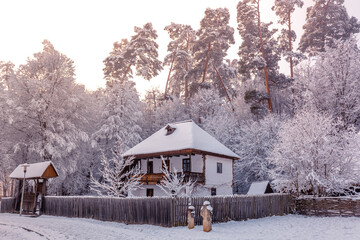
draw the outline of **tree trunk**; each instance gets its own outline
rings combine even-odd
[[[202,84],[205,80],[205,78],[208,65],[209,59],[210,44],[210,43],[209,41],[208,46],[206,58],[206,61],[203,75],[202,80]]]
[[[170,67],[167,80],[165,88],[164,97],[165,100],[167,95],[167,90],[169,81],[171,74],[171,73],[173,66],[174,61],[176,56],[176,52],[177,50],[174,51],[174,52],[172,61]]]
[[[289,31],[288,35],[289,41],[289,51],[292,52],[292,37],[291,30],[292,32],[291,25],[291,13],[289,10],[288,15],[288,27]],[[292,79],[294,77],[293,70],[293,59],[291,55],[290,58],[290,71]]]
[[[185,90],[184,95],[185,95],[184,97],[184,101],[186,108],[185,108],[187,111],[187,105],[188,101],[187,103],[188,93],[188,80],[185,76],[184,80],[185,80],[184,92]],[[189,51],[189,35],[187,32],[187,37],[186,50],[187,54]],[[187,62],[185,65],[185,69],[187,73],[189,71]]]
[[[125,73],[124,74],[124,79],[130,70],[132,65],[131,63],[130,63]]]
[[[219,80],[224,90],[228,100],[232,108],[233,113],[234,112],[234,108],[231,100],[229,96],[225,86],[221,77],[216,67],[213,65],[214,70],[215,70]]]
[[[185,91],[184,96],[185,94],[184,99],[185,106],[187,106],[188,91],[188,81],[186,77],[185,78]]]
[[[289,46],[289,51],[292,52],[292,37],[291,20],[291,11],[289,11],[288,14],[288,26],[289,34],[288,32]],[[293,66],[293,59],[291,55],[290,58],[290,74],[292,79],[294,77]],[[291,89],[292,93],[292,97],[293,111],[295,114],[295,103],[294,96],[295,92],[294,88]]]
[[[257,1],[257,5],[258,23],[258,31],[261,47],[262,56],[266,61],[265,54],[263,44],[262,34],[261,29],[260,12],[259,8],[260,6],[260,0]],[[268,72],[267,66],[265,66],[264,69],[265,81],[266,85],[266,89],[269,96],[268,101],[269,112],[272,113],[272,105],[270,91],[269,87]]]

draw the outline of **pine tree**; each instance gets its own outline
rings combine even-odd
[[[191,72],[193,80],[201,78],[200,82],[192,82],[191,91],[192,96],[198,89],[199,85],[201,86],[206,82],[214,85],[220,93],[225,93],[229,87],[229,79],[225,79],[225,76],[216,73],[221,68],[226,68],[224,61],[224,59],[231,44],[234,44],[234,29],[229,26],[230,13],[228,9],[224,8],[212,9],[208,8],[205,12],[205,16],[201,21],[200,28],[196,34],[198,38],[194,45],[193,54],[194,67]]]
[[[314,5],[307,9],[306,23],[303,27],[304,31],[299,44],[299,50],[312,56],[325,51],[325,46],[334,47],[334,40],[344,40],[349,39],[351,35],[360,31],[360,25],[355,17],[349,17],[344,5],[344,0],[314,0]]]
[[[178,24],[172,23],[164,28],[169,34],[169,35],[172,40],[168,45],[168,50],[169,54],[165,56],[163,65],[170,65],[170,68],[164,94],[166,98],[166,96],[169,92],[177,97],[183,96],[185,103],[188,96],[188,82],[189,78],[188,74],[192,67],[192,50],[194,43],[196,39],[196,34],[194,30],[188,25]]]
[[[269,30],[272,23],[265,23],[261,21],[260,10],[260,0],[245,0],[239,2],[237,6],[237,15],[238,29],[243,41],[240,46],[238,54],[240,58],[238,65],[239,67],[238,72],[242,75],[241,80],[249,82],[254,81],[247,86],[254,86],[245,93],[245,100],[251,104],[252,112],[257,115],[266,113],[264,103],[267,102],[268,113],[274,111],[279,113],[285,111],[288,100],[281,98],[290,84],[292,79],[287,78],[284,74],[279,73],[279,63],[281,56],[277,40],[275,38],[276,29]],[[266,84],[261,83],[261,77]]]
[[[281,34],[279,37],[280,42],[280,46],[284,54],[287,55],[287,58],[290,63],[290,75],[293,79],[294,76],[293,61],[294,52],[293,54],[293,44],[296,39],[296,35],[292,28],[292,14],[295,10],[295,7],[299,7],[301,8],[304,4],[302,0],[275,0],[275,5],[272,10],[275,10],[276,14],[279,18],[279,23],[287,26],[287,29],[282,29]]]
[[[108,151],[120,144],[122,145],[125,151],[141,141],[141,135],[140,137],[141,128],[139,122],[142,116],[141,105],[135,86],[134,82],[126,80],[127,81],[116,82],[111,86],[107,86],[104,95],[104,105],[102,113],[101,112],[102,119],[99,124],[98,129],[93,135],[93,145],[98,145],[105,149],[105,153],[108,154]]]
[[[268,105],[269,112],[272,112],[272,107],[269,82],[269,65],[279,61],[272,61],[271,56],[269,52],[265,53],[265,49],[270,49],[264,47],[264,44],[270,44],[270,40],[274,43],[273,35],[275,30],[271,31],[267,30],[270,24],[262,24],[260,16],[260,0],[245,0],[239,2],[237,6],[237,15],[238,29],[243,41],[239,49],[240,63],[241,69],[238,70],[249,78],[250,78],[252,73],[258,74],[258,69],[263,69],[265,81]],[[276,50],[276,43],[271,48]]]
[[[135,34],[130,40],[124,39],[119,42],[114,43],[113,51],[109,54],[111,55],[104,60],[105,67],[103,71],[108,84],[112,85],[112,81],[124,81],[133,77],[133,73],[132,69],[134,66],[136,70],[135,74],[149,80],[153,77],[158,75],[162,68],[161,63],[158,59],[158,45],[155,41],[158,36],[151,23],[146,23],[143,28],[137,27],[134,28]]]

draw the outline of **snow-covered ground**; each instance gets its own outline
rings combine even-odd
[[[0,214],[0,239],[14,240],[23,239],[29,239],[33,240],[42,239],[118,239],[169,239],[173,240],[178,239],[248,239],[274,239],[278,240],[287,239],[307,239],[316,240],[323,239],[329,240],[333,239],[340,240],[355,240],[360,238],[360,218],[353,218],[330,217],[324,218],[295,215],[267,217],[262,219],[214,224],[213,231],[205,234],[202,230],[202,226],[198,226],[194,229],[190,230],[185,227],[166,228],[148,225],[128,225],[112,222],[105,222],[89,219],[70,218],[47,216],[41,216],[36,218],[28,217],[23,217],[13,214]]]

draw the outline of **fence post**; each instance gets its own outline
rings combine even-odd
[[[175,227],[176,225],[176,212],[175,199],[176,198],[172,197],[170,202],[171,204],[171,218],[172,224],[171,222],[171,227]]]

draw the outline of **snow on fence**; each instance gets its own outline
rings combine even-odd
[[[15,208],[15,198],[9,197],[4,197],[0,199],[0,213],[2,213],[13,212]]]
[[[149,224],[169,227],[176,226],[183,226],[187,224],[187,211],[189,199],[185,197],[179,198],[129,198],[125,199],[121,198],[95,197],[56,197],[46,196],[44,203],[44,214],[49,215],[86,218],[92,218],[100,220],[122,222],[130,224]],[[294,211],[295,203],[294,199],[289,195],[285,194],[267,194],[266,195],[250,196],[242,195],[207,197],[196,197],[191,199],[191,203],[195,207],[196,217],[196,224],[200,225],[202,222],[200,215],[200,209],[204,201],[210,201],[213,211],[213,222],[224,222],[232,220],[243,220],[253,218],[259,218],[274,215],[282,215],[290,213]]]
[[[304,215],[327,216],[342,216],[346,217],[355,216],[360,217],[360,198],[340,197],[303,197],[296,199],[296,206],[297,212]]]

